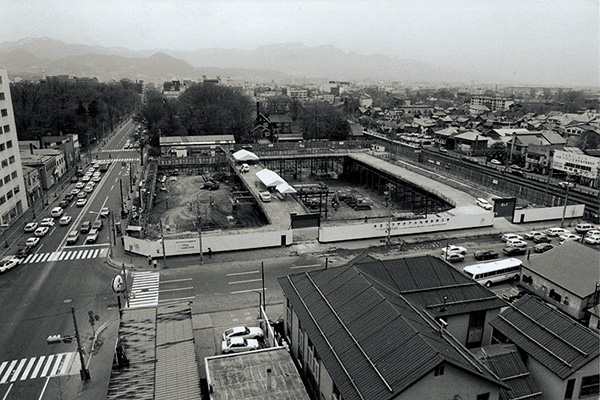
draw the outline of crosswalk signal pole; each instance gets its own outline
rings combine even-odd
[[[79,333],[75,314],[75,310],[73,306],[71,306],[71,310],[75,329],[75,334],[77,342],[78,347],[78,351],[80,358],[81,368],[80,373],[82,381],[87,382],[91,380],[91,377],[89,371],[86,367],[84,358],[83,353],[83,349],[81,345],[81,341]]]

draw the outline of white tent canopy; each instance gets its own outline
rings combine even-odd
[[[275,187],[280,184],[286,183],[284,179],[280,177],[277,173],[268,169],[264,169],[255,173],[255,174],[262,182],[266,187]]]
[[[291,186],[287,183],[285,182],[276,186],[276,190],[280,193],[284,194],[289,193],[296,193],[296,190]]]
[[[233,153],[233,157],[234,157],[236,161],[254,161],[259,160],[259,157],[255,154],[251,152],[244,149],[243,149]]]

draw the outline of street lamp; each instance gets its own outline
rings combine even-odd
[[[572,182],[568,181],[564,182],[560,182],[559,185],[564,188],[565,188],[565,197],[563,211],[561,221],[561,227],[564,227],[564,224],[568,202],[568,197],[570,188],[574,187],[576,185]]]

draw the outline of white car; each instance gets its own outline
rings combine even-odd
[[[91,177],[88,175],[86,175],[82,177],[82,182],[86,182],[90,181]]]
[[[527,233],[524,236],[525,239],[532,240],[537,236],[545,235],[545,233],[540,231],[531,231]]]
[[[550,228],[546,230],[546,234],[549,236],[553,237],[565,234],[567,234],[572,233],[568,230],[563,228],[557,227],[553,228]]]
[[[581,236],[579,235],[568,233],[569,234],[564,234],[559,236],[560,241],[562,242],[570,240],[577,240],[577,241],[581,240]]]
[[[110,209],[108,207],[104,207],[100,210],[99,214],[102,216],[108,217],[110,214]]]
[[[458,253],[464,255],[466,255],[467,251],[467,249],[460,246],[450,245],[446,247],[445,247],[441,250],[442,255],[446,255],[446,253],[450,254],[454,253]]]
[[[507,233],[502,235],[501,240],[506,242],[513,239],[523,240],[523,237],[519,235],[512,233]]]
[[[452,263],[456,262],[460,262],[464,261],[465,256],[463,254],[459,253],[449,253],[446,257],[445,255],[445,260]]]
[[[233,327],[224,331],[223,336],[223,340],[225,340],[236,337],[239,337],[247,339],[260,339],[264,337],[264,333],[262,329],[258,327],[251,327],[239,326],[237,327]]]
[[[246,339],[238,337],[233,338],[222,341],[222,353],[224,354],[238,352],[244,352],[258,349],[259,345],[258,341],[254,339]]]
[[[482,198],[477,198],[476,200],[476,204],[480,207],[484,208],[486,210],[492,210],[493,208],[493,206],[486,200]]]
[[[85,206],[86,202],[87,204],[87,199],[83,198],[79,198],[76,203],[77,208],[78,207],[82,207]]]
[[[92,178],[92,182],[100,182],[101,178],[100,176],[95,176]]]
[[[59,224],[63,226],[67,225],[71,222],[72,218],[71,216],[65,215],[60,219]]]
[[[259,192],[259,195],[262,201],[265,202],[270,202],[271,200],[271,195],[269,192],[265,191],[261,192]]]
[[[96,229],[91,229],[88,234],[86,239],[86,243],[94,243],[97,241],[98,237],[98,230]]]
[[[0,273],[3,273],[11,269],[20,264],[22,260],[15,258],[10,257],[12,258],[7,258],[0,261]]]
[[[596,236],[600,236],[600,230],[591,230],[587,232],[586,232],[585,236],[587,237]]]
[[[76,194],[77,196],[80,192],[80,190],[75,188],[73,189],[72,189],[70,193],[75,196]]]
[[[42,237],[46,235],[48,233],[49,229],[48,227],[44,226],[37,228],[34,233],[35,236]]]
[[[510,247],[515,247],[522,248],[527,247],[527,242],[526,242],[521,239],[510,239],[506,241],[507,246]]]
[[[591,235],[593,236],[589,236],[584,239],[585,243],[593,245],[598,244],[600,244],[600,235]]]
[[[36,246],[39,242],[40,241],[39,237],[31,237],[27,239],[25,243],[26,245],[27,246],[32,247]]]
[[[81,192],[77,195],[78,200],[79,199],[85,199],[87,197],[87,193],[85,191],[83,191]]]
[[[76,189],[80,189],[84,188],[85,185],[84,182],[77,182],[77,184],[75,186]]]
[[[27,224],[26,224],[24,228],[24,231],[27,232],[32,232],[36,230],[38,225],[36,222],[31,222]]]
[[[51,216],[55,218],[61,217],[64,211],[62,207],[54,207],[51,212]]]
[[[52,227],[56,224],[55,223],[53,218],[45,218],[41,220],[40,226],[45,227]]]
[[[501,163],[500,161],[496,159],[493,159],[489,161],[491,162],[491,163],[495,165],[502,165],[502,161]]]
[[[91,193],[94,189],[95,188],[91,186],[87,186],[83,189],[85,193]]]

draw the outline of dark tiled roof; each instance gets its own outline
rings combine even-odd
[[[521,359],[516,347],[511,344],[498,344],[474,350],[477,357],[495,373],[510,389],[500,389],[500,400],[524,399],[533,400],[543,400],[543,397],[535,382]]]
[[[364,261],[358,265],[359,269],[366,274],[366,278],[377,286],[385,285],[393,292],[401,294],[411,302],[435,317],[460,314],[503,307],[507,304],[488,289],[465,276],[453,268],[449,267],[447,263],[439,258],[431,256],[416,257],[377,261]]]
[[[496,329],[504,335],[512,342],[560,378],[564,380],[589,362],[598,362],[600,336],[595,332],[585,327],[557,310],[550,307],[534,297],[525,295],[489,323]]]
[[[500,385],[502,384],[450,335],[440,334],[438,325],[428,316],[417,311],[402,296],[385,293],[374,286],[357,267],[348,266],[279,278],[280,285],[327,369],[344,399],[392,399],[441,363],[450,363],[459,368]]]

